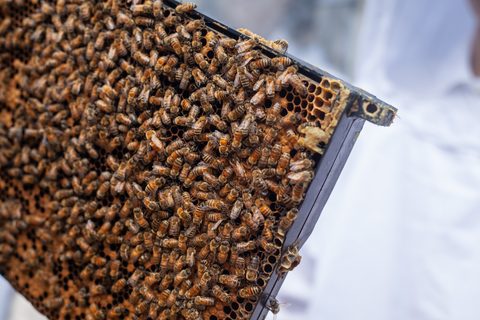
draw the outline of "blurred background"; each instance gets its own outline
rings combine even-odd
[[[246,28],[268,40],[285,39],[289,42],[289,53],[330,73],[363,88],[399,109],[399,116],[391,128],[380,128],[367,123],[350,157],[314,232],[301,250],[302,262],[287,278],[277,298],[281,303],[288,302],[292,304],[278,315],[279,320],[296,318],[309,319],[480,319],[480,174],[480,81],[473,73],[474,40],[478,29],[478,13],[474,12],[472,4],[480,5],[476,0],[232,0],[196,0],[199,10],[235,28]],[[0,319],[43,319],[23,297],[13,293],[8,283],[0,281]],[[477,61],[480,61],[480,45],[477,39]]]

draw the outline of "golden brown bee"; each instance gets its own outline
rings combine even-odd
[[[178,180],[182,182],[185,182],[191,169],[191,165],[187,163],[184,163],[181,171],[179,175]],[[186,159],[187,161],[189,160],[187,159]]]
[[[115,293],[119,293],[127,284],[127,280],[122,278],[123,279],[120,279],[112,286],[111,291]]]
[[[106,294],[106,288],[102,285],[92,285],[90,288],[89,293],[90,291],[90,295],[94,296],[95,295],[101,295]]]
[[[195,10],[197,7],[197,5],[195,3],[191,2],[187,3],[186,3],[178,5],[175,9],[175,12],[178,14],[183,14],[189,11]]]
[[[155,18],[158,19],[163,15],[162,5],[162,1],[160,0],[154,0],[153,3],[153,13]]]
[[[203,55],[204,54],[198,53],[193,53],[193,58],[194,56],[195,61],[199,66],[202,70],[204,70],[208,67],[208,63],[205,59]]]
[[[174,288],[171,292],[167,299],[166,304],[167,307],[170,308],[173,306],[178,296],[179,288]]]
[[[93,277],[94,281],[95,280],[108,276],[108,268],[101,268],[103,269],[98,269],[94,272]]]
[[[140,267],[136,269],[135,270],[131,277],[128,279],[127,284],[128,285],[135,288],[140,279],[144,274],[143,267]]]
[[[148,318],[152,319],[156,319],[158,314],[159,305],[156,303],[152,303],[151,305],[150,303],[150,308],[148,314]]]
[[[153,252],[152,259],[153,257],[153,262],[155,265],[159,265],[160,264],[161,256],[161,247],[156,245],[155,244],[153,248]]]
[[[160,320],[167,320],[171,318],[173,313],[170,309],[165,309],[165,311],[164,309],[160,315],[159,315],[157,319]]]
[[[286,153],[283,153],[278,162],[278,164],[276,172],[278,176],[284,176],[286,173],[287,167],[289,166],[290,160],[290,153],[284,152]]]
[[[195,259],[195,248],[191,247],[190,247],[188,248],[187,249],[186,260],[186,264],[191,267],[193,266]]]
[[[298,210],[297,209],[293,209],[289,211],[288,211],[286,215],[280,219],[278,231],[278,234],[283,237],[284,237],[286,233],[290,228],[292,224],[296,219],[298,214]]]
[[[215,300],[213,298],[209,297],[205,297],[197,296],[196,298],[195,296],[194,303],[197,305],[212,306],[215,304]]]
[[[248,227],[244,226],[240,226],[233,231],[232,236],[232,241],[237,242],[248,235],[250,231]]]
[[[235,265],[235,269],[236,277],[243,278],[245,275],[245,259],[237,254],[238,253],[236,247],[236,245],[235,244],[232,248],[232,255],[230,263]],[[234,250],[235,252],[236,260],[232,262],[232,258],[234,254]]]
[[[238,53],[242,53],[247,51],[249,50],[258,44],[258,40],[255,38],[251,38],[253,39],[246,40],[235,45],[236,48]]]
[[[196,68],[195,67],[192,71],[192,75],[194,78],[195,84],[199,87],[201,87],[207,80],[206,76],[203,73],[200,69]]]
[[[174,287],[178,287],[183,281],[191,275],[191,270],[189,269],[185,269],[180,272],[174,277],[174,281],[173,283]]]
[[[240,117],[245,113],[245,105],[239,105],[233,110],[228,113],[227,117],[230,121],[234,121],[238,119]]]
[[[143,314],[148,311],[151,303],[151,301],[145,300],[144,300],[135,307],[134,312],[135,315],[139,316]]]
[[[140,293],[144,298],[146,301],[151,302],[155,299],[155,296],[148,286],[146,286],[142,285],[140,288]]]
[[[134,215],[135,219],[140,227],[145,229],[150,228],[150,226],[148,222],[144,217],[142,210],[139,208],[135,208],[134,211]]]
[[[92,257],[90,261],[92,264],[98,267],[98,266],[102,266],[106,264],[106,259],[96,255]]]
[[[292,193],[292,200],[294,204],[295,205],[299,205],[303,197],[304,185],[304,183],[302,182],[297,183],[299,184],[294,185]]]
[[[121,316],[126,313],[127,310],[124,308],[120,306],[116,306],[118,307],[114,307],[108,312],[107,317],[112,318]]]
[[[185,30],[187,30],[187,32],[192,32],[196,29],[198,29],[204,26],[205,24],[203,20],[192,20],[185,26]]]
[[[150,63],[150,58],[146,55],[138,51],[134,54],[133,58],[145,66],[149,65]]]
[[[151,199],[151,198],[147,196],[143,198],[143,203],[145,206],[146,207],[151,210],[159,210],[160,207],[158,203],[152,200]]]
[[[125,223],[125,225],[130,232],[135,235],[136,234],[139,232],[140,228],[137,223],[133,220],[132,219],[128,219]]]
[[[255,255],[255,256],[250,257],[250,260],[247,267],[246,275],[246,279],[253,282],[257,280],[258,275],[258,271],[259,265],[260,264],[259,257]]]
[[[228,258],[228,253],[230,249],[230,247],[228,241],[222,241],[220,244],[219,248],[219,252],[217,257],[219,265],[220,264],[222,264],[226,262]]]
[[[295,172],[303,171],[305,170],[309,170],[315,165],[315,161],[307,159],[301,159],[303,160],[298,160],[290,163],[290,171]]]
[[[45,308],[50,309],[59,309],[64,303],[64,302],[63,298],[53,298],[46,300],[44,303]]]
[[[84,287],[83,287],[78,290],[77,299],[78,305],[81,307],[86,307],[87,304],[86,299],[87,293],[87,289]]]
[[[135,286],[130,294],[130,296],[129,300],[131,304],[136,305],[141,297],[140,290],[140,286]]]
[[[161,222],[159,227],[156,233],[157,235],[157,237],[161,238],[165,237],[166,232],[169,227],[169,220],[165,220]]]
[[[250,285],[246,287],[239,290],[239,296],[243,298],[246,298],[254,296],[259,295],[261,291],[261,288],[255,285]]]

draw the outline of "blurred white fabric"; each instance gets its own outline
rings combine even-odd
[[[14,293],[11,299],[10,310],[7,320],[47,320],[47,317],[39,313],[27,299],[17,292]]]
[[[279,319],[367,319],[371,320],[398,319],[480,319],[480,126],[480,81],[474,78],[470,68],[470,54],[475,24],[473,14],[466,0],[367,0],[358,43],[355,84],[397,107],[401,118],[397,118],[391,128],[381,128],[366,124],[314,232],[301,251],[303,258],[299,267],[289,275],[278,297],[279,302],[292,302],[292,306],[280,312]]]
[[[0,277],[0,319],[6,319],[8,315],[10,304],[12,294],[14,291],[10,284],[1,276]]]

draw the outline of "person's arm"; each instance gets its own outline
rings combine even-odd
[[[477,28],[477,32],[474,41],[473,53],[472,58],[472,65],[474,73],[476,76],[480,76],[480,22]],[[480,21],[480,0],[470,0],[472,6],[477,16],[478,20],[479,23]]]

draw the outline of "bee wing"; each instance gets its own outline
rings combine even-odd
[[[277,316],[277,314],[273,314],[273,320],[276,320]]]
[[[281,308],[286,308],[290,306],[292,304],[290,303],[280,303],[279,306]]]
[[[245,66],[255,57],[251,56],[253,57],[250,57],[244,61],[241,65],[241,66]]]
[[[217,229],[219,225],[224,221],[222,220],[220,220],[214,224],[210,230],[213,231]]]
[[[266,79],[262,79],[258,80],[255,84],[253,88],[253,91],[258,91],[261,87],[263,84],[265,80]]]
[[[117,183],[117,185],[115,186],[115,190],[118,194],[119,193],[123,190],[125,183],[124,181]]]
[[[236,76],[234,80],[234,87],[238,87],[240,84],[240,75],[237,71]]]

